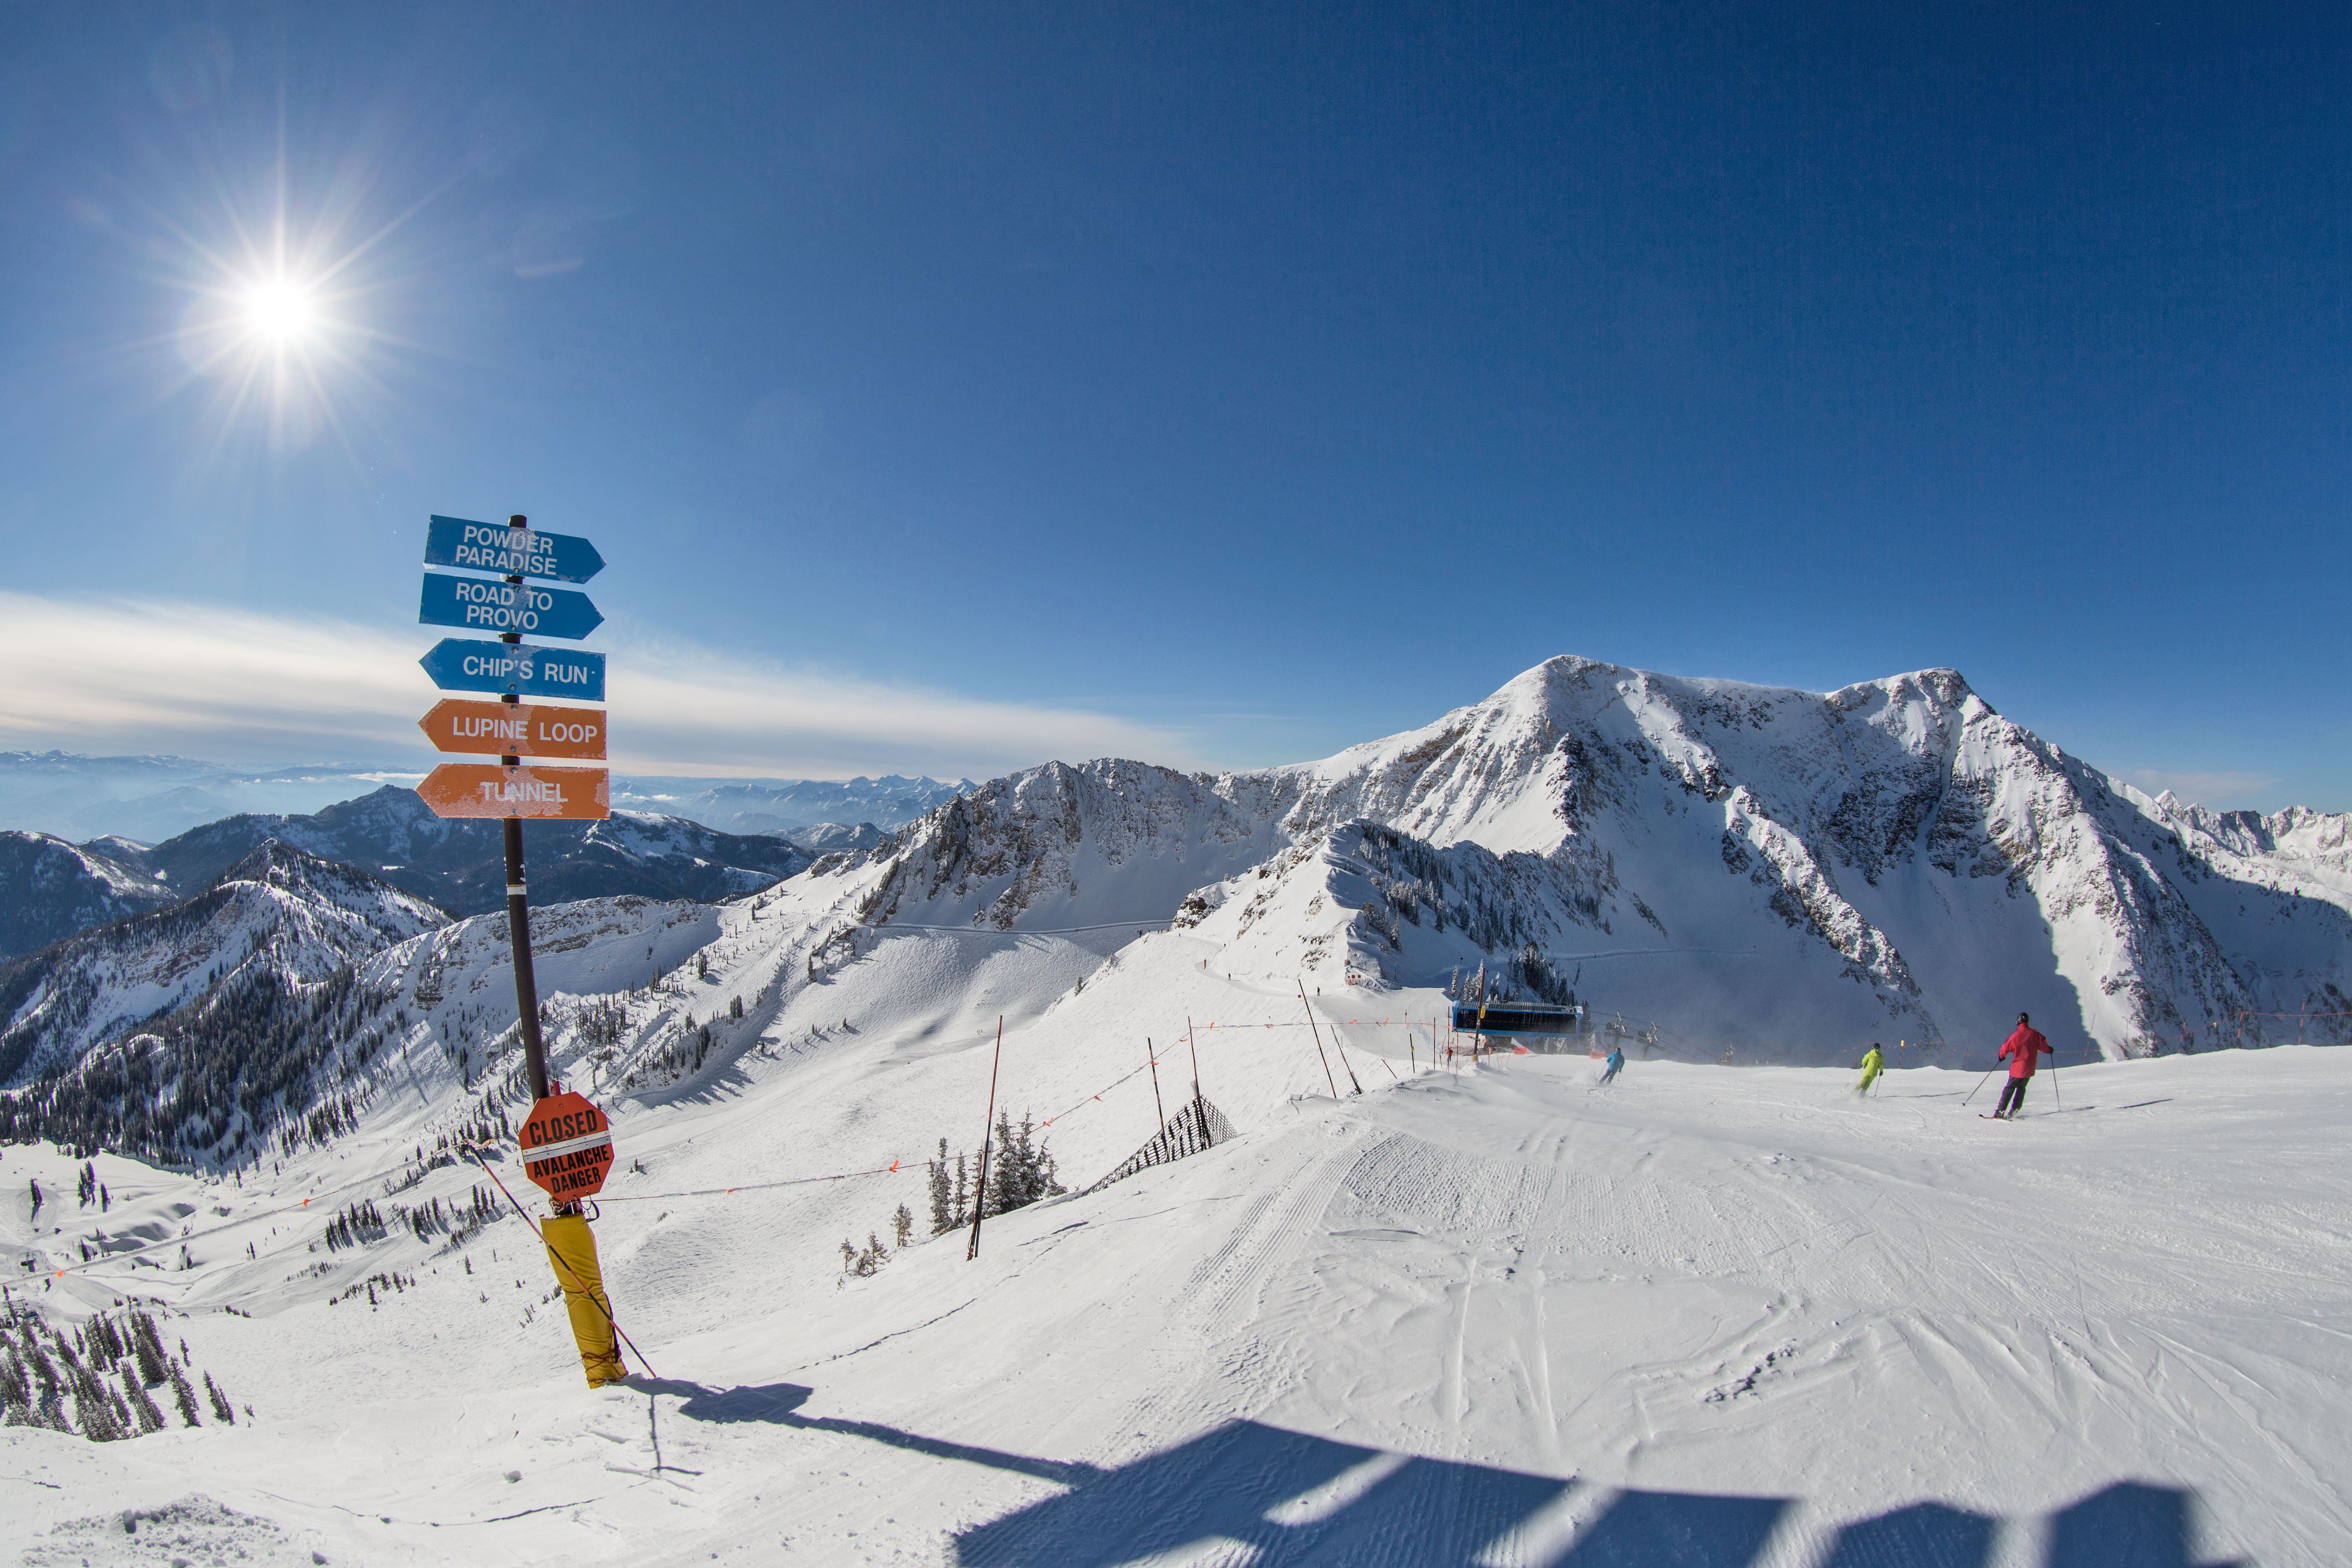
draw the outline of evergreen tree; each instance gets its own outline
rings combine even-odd
[[[954,1228],[955,1221],[947,1167],[947,1142],[943,1137],[940,1142],[938,1158],[929,1163],[929,1190],[930,1218],[930,1234],[937,1236]]]
[[[894,1245],[901,1250],[911,1244],[914,1217],[908,1206],[901,1203],[894,1215]]]
[[[96,1442],[110,1442],[130,1435],[101,1384],[87,1368],[76,1363],[69,1368],[68,1378],[74,1397],[74,1425],[86,1439]]]
[[[953,1191],[953,1226],[961,1227],[970,1217],[969,1203],[970,1199],[967,1174],[967,1156],[961,1152],[957,1155]]]
[[[234,1409],[209,1373],[204,1375],[205,1388],[215,1416],[226,1425],[235,1426]]]
[[[201,1426],[194,1391],[181,1369],[176,1364],[170,1367],[170,1380],[175,1403],[184,1426],[194,1427]]]
[[[131,1365],[126,1361],[120,1370],[120,1383],[131,1414],[135,1419],[140,1436],[162,1430],[164,1424],[162,1412],[142,1385]]]
[[[152,1318],[143,1311],[134,1311],[131,1321],[133,1350],[142,1384],[147,1387],[153,1387],[166,1381],[169,1375],[169,1358],[161,1343]]]
[[[1017,1128],[1009,1122],[1009,1112],[1001,1111],[991,1162],[987,1214],[1002,1214],[1065,1191],[1055,1179],[1053,1159],[1036,1140],[1034,1120],[1026,1115]]]

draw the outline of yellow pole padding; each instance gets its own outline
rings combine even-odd
[[[583,1215],[549,1216],[541,1224],[541,1235],[564,1296],[571,1324],[578,1346],[589,1387],[620,1382],[625,1375],[607,1298],[604,1292],[596,1248],[588,1220]]]

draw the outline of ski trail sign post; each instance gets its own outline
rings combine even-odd
[[[498,693],[501,698],[555,697],[594,702],[604,701],[605,659],[603,654],[579,650],[524,647],[510,641],[481,641],[449,638],[439,642],[419,662],[440,689]]]
[[[501,634],[509,632],[570,638],[585,637],[604,618],[586,594],[442,574],[428,574],[424,580],[420,606],[420,622]]]
[[[604,714],[601,710],[477,701],[449,699],[438,702],[417,723],[441,752],[489,753],[600,761],[606,757]]]
[[[614,1323],[582,1200],[598,1191],[614,1158],[608,1121],[591,1102],[549,1080],[532,962],[521,824],[524,817],[601,819],[610,816],[608,769],[525,764],[524,758],[604,759],[608,729],[602,710],[525,705],[526,696],[604,701],[605,665],[604,655],[523,645],[524,634],[576,640],[590,634],[604,618],[585,594],[535,586],[530,578],[583,584],[604,567],[603,557],[584,538],[534,531],[520,514],[501,526],[436,515],[430,520],[425,565],[452,570],[424,574],[419,622],[495,634],[497,641],[443,640],[419,662],[441,689],[496,693],[497,702],[443,700],[418,722],[439,752],[495,755],[496,763],[443,763],[417,791],[437,816],[501,820],[519,1031],[534,1101],[520,1135],[526,1174],[549,1191],[554,1211],[539,1226],[559,1280],[590,1387],[618,1381],[624,1376]]]
[[[603,819],[609,816],[609,776],[606,770],[514,765],[445,763],[436,767],[417,787],[417,794],[441,817],[499,818]]]

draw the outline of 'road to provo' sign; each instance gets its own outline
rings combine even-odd
[[[537,1100],[517,1133],[526,1176],[555,1198],[568,1201],[593,1195],[600,1190],[614,1162],[609,1120],[598,1107],[576,1092],[560,1091]]]
[[[604,618],[585,593],[428,572],[422,579],[420,619],[423,624],[462,627],[473,630],[576,639],[587,637]]]
[[[602,768],[562,768],[530,765],[444,763],[434,769],[417,787],[417,795],[441,817],[600,819],[609,817],[609,772]]]
[[[605,713],[601,710],[446,699],[436,703],[417,723],[439,752],[592,760],[604,760],[606,755]]]

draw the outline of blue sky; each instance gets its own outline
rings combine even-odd
[[[404,746],[379,710],[431,690],[407,664],[425,515],[520,512],[599,543],[618,743],[630,731],[628,668],[659,668],[668,728],[637,763],[676,772],[979,772],[1113,748],[1202,765],[1293,760],[1423,722],[1553,653],[1818,689],[1933,664],[1958,667],[2002,710],[2096,764],[2221,804],[2349,807],[2343,641],[2352,25],[2340,7],[1651,7],[650,6],[17,7],[0,27],[0,524],[19,679],[0,703],[0,742],[284,761]],[[284,342],[251,333],[244,290],[281,266],[312,317]],[[269,716],[278,678],[310,729]]]

